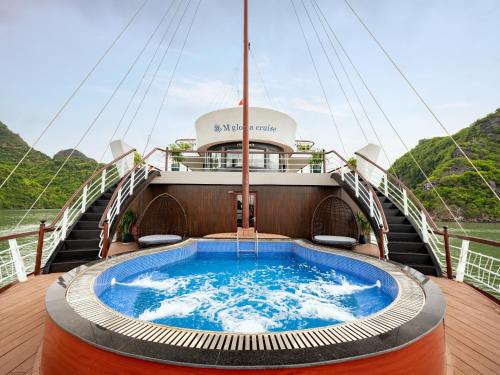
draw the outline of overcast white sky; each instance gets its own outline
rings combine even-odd
[[[397,61],[452,133],[500,106],[500,33],[499,29],[500,3],[496,0],[421,0],[407,1],[385,0],[351,0],[352,4]],[[139,6],[142,0],[0,0],[0,119],[29,142],[33,141]],[[237,104],[241,95],[242,0],[203,0],[150,146],[163,147],[178,138],[194,136],[194,120],[207,111]],[[321,148],[342,150],[289,0],[250,0],[250,38],[255,61],[251,63],[251,105],[270,107],[285,111],[298,121],[298,138],[313,138]],[[422,138],[443,135],[442,131],[412,94],[341,0],[317,0],[354,61],[410,147]],[[36,148],[51,155],[61,149],[74,146],[122,77],[158,23],[171,0],[150,0],[144,10]],[[87,155],[98,158],[107,144],[166,27],[164,23],[115,98],[79,147]],[[154,83],[126,139],[133,146],[143,149],[169,79],[197,1],[193,0]],[[363,146],[365,142],[342,95],[307,19],[301,1],[295,0],[329,98],[349,154]],[[392,159],[406,150],[385,122],[353,73],[348,70]],[[359,108],[333,53],[332,59],[371,141],[375,138]],[[118,134],[122,134],[134,111],[129,111]],[[262,74],[271,102],[267,97],[255,65]],[[136,107],[146,87],[145,83],[132,107]],[[179,1],[183,7],[188,0],[175,0],[174,9]],[[303,0],[311,13],[310,0]],[[153,63],[153,71],[159,60],[159,56]],[[316,19],[315,26],[321,31],[321,27]]]

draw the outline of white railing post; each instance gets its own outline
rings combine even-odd
[[[372,191],[370,189],[369,194],[369,200],[370,216],[373,217],[374,217],[374,199]]]
[[[104,169],[101,176],[101,194],[104,193],[106,185],[106,169]]]
[[[341,181],[344,182],[345,180],[344,172],[343,167],[340,167],[340,169]]]
[[[359,177],[356,171],[355,174],[355,193],[356,197],[359,197]]]
[[[86,185],[83,190],[82,198],[81,211],[82,214],[85,213],[87,202],[88,189],[88,185]]]
[[[133,194],[135,179],[135,170],[133,170],[130,176],[130,183],[129,187],[130,187],[129,191],[129,195],[132,196]]]
[[[465,274],[465,270],[468,258],[469,248],[469,240],[463,240],[462,243],[461,248],[458,265],[457,264],[456,279],[458,281],[463,282]]]
[[[9,248],[16,272],[17,277],[19,282],[23,282],[27,281],[26,269],[25,268],[24,263],[20,254],[18,246],[17,241],[16,239],[11,239],[7,242],[9,242]]]
[[[424,212],[422,210],[421,213],[421,223],[422,239],[424,243],[426,243],[428,242],[428,238],[427,221],[426,216]]]
[[[403,194],[403,201],[404,215],[407,216],[408,216],[408,204],[407,193],[406,189],[404,189],[402,190]]]
[[[387,174],[385,174],[383,175],[384,183],[384,194],[387,198],[388,196],[388,178]]]
[[[61,239],[63,240],[66,238],[68,226],[69,216],[69,208],[67,208],[64,212],[62,221],[61,226]]]
[[[145,168],[144,179],[145,180],[147,180],[149,175],[149,169],[147,164],[143,167]]]
[[[116,211],[118,215],[121,209],[122,190],[122,187],[119,188],[118,193],[116,203],[117,201],[116,206],[117,208]]]

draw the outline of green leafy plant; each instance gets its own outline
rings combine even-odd
[[[172,161],[176,164],[180,164],[184,161],[184,157],[182,156],[182,152],[190,149],[191,147],[192,146],[188,143],[182,142],[178,144],[170,144],[169,146],[170,156],[172,157]]]
[[[298,143],[297,146],[297,150],[303,152],[305,152],[311,150],[311,144],[305,143]]]
[[[323,160],[324,155],[323,152],[318,151],[314,151],[316,152],[313,152],[309,160],[309,164],[311,167],[311,171],[314,173],[320,173],[321,171]]]
[[[135,213],[131,210],[129,208],[123,215],[119,223],[119,229],[121,234],[122,242],[130,242],[132,238],[131,233],[131,227],[136,221],[136,217]]]
[[[360,233],[360,237],[359,242],[363,244],[364,243],[368,243],[370,240],[371,226],[369,222],[362,212],[357,212],[356,215],[356,219]]]
[[[347,160],[347,164],[354,168],[357,168],[357,159],[355,157],[351,157]]]
[[[137,152],[135,152],[134,155],[134,165],[139,165],[144,163],[144,161],[141,155]]]

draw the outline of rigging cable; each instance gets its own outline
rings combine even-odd
[[[78,147],[87,136],[106,109],[121,87],[143,54],[156,33],[159,26],[163,22],[163,18],[153,31],[125,73],[113,91],[85,131],[59,168],[49,181],[33,203],[17,224],[14,230],[16,230],[38,202],[43,195],[67,163]]]
[[[407,151],[411,158],[426,180],[430,185],[433,191],[438,197],[463,232],[467,233],[451,210],[437,190],[423,169],[414,156],[410,149],[404,141],[385,111],[379,102],[352,60],[330,24],[318,4],[317,5],[319,10],[323,16],[329,29],[336,40],[353,69],[374,102],[382,114],[386,121],[390,126],[396,135]]]
[[[320,76],[311,50],[304,30],[301,22],[296,8],[293,0],[290,0],[300,28],[302,34],[307,47],[308,52],[318,80],[324,97],[326,103],[330,114],[331,119],[334,125],[345,156],[347,157],[347,153],[337,122],[336,122],[328,99],[326,93],[325,89]]]
[[[407,77],[398,65],[368,27],[351,5],[348,0],[344,0],[347,5],[358,20],[375,42],[393,66],[402,77],[407,84],[438,124],[452,141],[465,158],[470,164],[496,198],[500,201],[500,198],[492,186],[487,181],[472,161],[467,155],[438,117]]]
[[[122,139],[125,139],[131,127],[135,120],[137,115],[141,108],[152,86],[168,52],[176,35],[185,13],[189,4],[190,0],[189,0],[188,5],[185,9],[179,22],[176,27],[162,56],[155,70],[141,99],[139,104],[134,113],[125,131],[122,136]],[[182,3],[180,1],[173,18],[175,18],[181,8]]]
[[[199,8],[201,4],[202,0],[199,0],[194,12],[193,16],[185,37],[179,54],[168,84],[164,93],[161,104],[158,110],[151,130],[144,148],[143,155],[144,155],[149,144],[152,135],[157,125],[161,112],[163,108],[171,86],[172,82],[174,78],[180,61],[182,56],[195,20],[198,13]],[[189,2],[188,5],[189,8]]]
[[[252,48],[249,48],[250,55],[253,63],[256,69],[258,77],[259,77],[260,81],[261,84],[263,88],[268,101],[272,108],[273,104],[273,101],[272,101],[266,84],[265,83],[259,67],[252,50]]]
[[[139,7],[126,24],[117,35],[112,42],[85,76],[76,87],[60,108],[51,119],[46,126],[19,161],[0,185],[0,191],[7,182],[38,143],[41,139],[51,127],[56,120],[80,90],[108,54],[113,48],[125,32],[137,17],[149,1],[150,0],[144,0]]]
[[[318,12],[318,9],[316,9],[316,0],[310,0],[316,15],[328,40],[330,45],[333,50],[338,61],[348,81],[350,86],[356,97],[357,101],[363,112],[379,144],[382,149],[385,156],[390,166],[393,165],[387,151],[378,133],[375,128],[373,123],[359,95],[341,58],[329,34],[328,33],[324,23]]]
[[[145,70],[128,102],[118,123],[113,133],[106,144],[104,151],[98,160],[99,160],[99,164],[102,161],[109,147],[111,142],[117,133],[123,123],[124,119],[144,82],[144,80],[156,57],[160,48],[164,41],[173,22],[174,17],[172,17],[169,22],[167,27],[159,41],[153,54],[149,61]],[[173,7],[175,0],[173,0],[163,16],[161,22],[162,24],[166,17],[170,12]],[[94,173],[100,168],[97,166]]]
[[[307,8],[305,5],[304,0],[301,0],[303,6],[307,16],[316,36],[319,43],[327,60],[335,78],[340,88],[343,95],[349,106],[353,116],[366,142],[369,143],[368,137],[367,136],[358,118],[344,88],[339,78],[331,60],[328,54],[316,28],[314,25],[313,21]]]

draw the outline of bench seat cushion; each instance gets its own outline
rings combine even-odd
[[[353,247],[356,243],[356,239],[348,237],[339,236],[323,235],[317,235],[313,237],[314,242],[327,245],[336,246],[349,247]]]
[[[138,239],[140,245],[150,246],[153,245],[166,244],[178,242],[182,240],[182,237],[177,235],[167,234],[158,234],[156,235],[149,235],[141,237]]]

